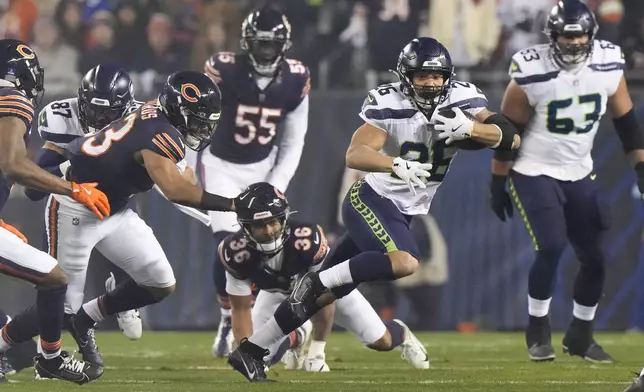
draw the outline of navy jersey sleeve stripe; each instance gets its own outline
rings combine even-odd
[[[59,134],[46,131],[41,128],[40,131],[41,138],[45,141],[55,143],[59,143],[66,144],[70,143],[80,136],[76,135],[64,134]]]
[[[612,63],[596,64],[592,64],[589,66],[593,71],[600,72],[606,72],[623,70],[625,68],[625,64],[621,62],[610,62]]]
[[[518,77],[514,78],[515,82],[519,85],[525,85],[538,83],[545,82],[558,77],[559,71],[554,71],[548,73],[542,74],[532,75],[524,77]]]
[[[156,135],[152,140],[153,144],[158,148],[157,152],[161,155],[165,156],[170,159],[175,163],[179,162],[176,159],[173,155],[160,140]]]
[[[20,118],[25,124],[27,128],[30,128],[32,123],[33,117],[25,112],[25,111],[21,109],[9,108],[5,108],[0,106],[0,117],[4,117],[11,116]]]
[[[387,108],[385,109],[369,109],[364,112],[365,118],[375,120],[400,119],[405,119],[413,117],[417,112],[416,110],[412,109],[391,109]]]
[[[180,161],[184,159],[185,158],[185,154],[181,147],[166,133],[161,134],[169,144],[169,146],[175,155],[178,159]]]
[[[487,107],[488,103],[487,99],[480,97],[476,97],[474,98],[470,98],[455,102],[440,109],[449,109],[457,107],[461,109],[472,109],[476,108]]]

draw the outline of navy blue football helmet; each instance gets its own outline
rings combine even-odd
[[[40,65],[35,52],[27,45],[19,40],[11,39],[0,39],[0,78],[12,84],[18,90],[23,91],[27,98],[32,99],[34,105],[38,105],[44,94],[44,70]]]
[[[447,48],[435,39],[426,37],[415,38],[404,47],[399,56],[395,73],[397,74],[402,84],[404,94],[418,106],[420,110],[427,114],[431,114],[435,108],[447,98],[449,92],[451,80],[454,74],[451,58]],[[444,81],[442,86],[422,86],[413,84],[413,75],[418,72],[437,73],[442,74]]]
[[[91,69],[84,77],[78,92],[79,118],[84,133],[101,130],[112,122],[120,118],[134,102],[133,83],[127,72],[117,66],[105,64],[101,64]]]
[[[240,202],[236,206],[237,219],[245,236],[251,245],[264,254],[270,255],[279,252],[290,235],[290,228],[288,222],[290,211],[289,204],[284,194],[270,183],[260,182],[251,185],[243,191],[236,200]],[[253,232],[266,227],[275,230],[269,233],[262,233],[260,238]]]
[[[593,48],[593,42],[598,30],[598,23],[593,13],[585,4],[578,0],[563,0],[553,7],[546,22],[545,33],[549,38],[555,60],[563,66],[569,66],[579,64],[585,61],[591,55]],[[570,38],[583,36],[587,35],[589,39],[586,44],[573,43],[567,44],[561,44],[557,42],[557,38],[561,36]]]
[[[242,37],[240,41],[241,49],[246,53],[253,68],[260,75],[270,77],[274,75],[281,65],[285,57],[285,53],[291,46],[291,26],[285,15],[277,9],[266,6],[265,7],[254,11],[247,16],[242,25]]]
[[[214,82],[203,73],[191,71],[179,71],[170,75],[166,81],[159,96],[159,104],[171,123],[182,135],[186,146],[195,151],[201,151],[209,145],[220,119],[222,107],[222,98],[220,90]]]

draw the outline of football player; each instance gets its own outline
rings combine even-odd
[[[329,251],[323,229],[319,225],[296,222],[290,218],[290,209],[287,199],[277,188],[265,182],[250,185],[240,196],[236,209],[241,230],[223,239],[218,250],[219,261],[226,268],[227,282],[226,290],[230,297],[232,308],[232,329],[236,342],[258,330],[270,319],[277,308],[290,294],[298,278],[306,272],[320,270]],[[383,322],[369,303],[359,291],[355,290],[335,303],[338,324],[357,335],[367,346],[375,350],[388,351],[400,346],[404,358],[417,368],[425,369],[430,366],[425,349],[405,324],[398,320]],[[314,315],[317,338],[312,342],[306,362],[302,353],[303,347],[311,333],[311,322],[307,322],[271,346],[264,362],[269,366],[280,360],[288,350],[290,355],[285,357],[286,369],[298,369],[303,366],[308,371],[328,371],[324,351],[326,332],[330,330],[333,323],[334,309],[332,305]],[[253,284],[259,291],[251,311]]]
[[[63,151],[70,142],[88,133],[98,132],[103,128],[127,113],[135,111],[142,104],[134,100],[132,82],[129,75],[123,70],[117,67],[105,64],[94,67],[83,78],[76,97],[54,101],[41,110],[38,122],[38,132],[45,143],[36,155],[35,162],[44,169],[58,176],[63,176],[61,166],[70,167]],[[83,303],[85,280],[87,265],[83,266],[82,262],[89,262],[89,259],[79,259],[67,260],[59,248],[58,259],[61,267],[68,276],[68,284],[66,300],[66,315],[74,314]],[[142,331],[142,324],[138,310],[133,310],[117,314],[117,320],[120,328],[127,337],[134,340],[140,338]],[[44,199],[49,194],[25,187],[25,195],[33,201]],[[85,337],[77,335],[71,326],[66,327],[79,344],[79,349],[82,353],[87,346]],[[116,286],[113,273],[105,283],[110,290]],[[45,214],[45,223],[49,217]]]
[[[369,92],[360,114],[365,123],[354,134],[346,155],[347,167],[370,173],[351,187],[342,205],[343,220],[348,231],[338,246],[334,258],[344,261],[318,272],[308,272],[297,284],[288,300],[283,303],[261,330],[256,331],[229,356],[229,362],[248,378],[250,371],[262,366],[261,357],[256,354],[302,324],[323,306],[350,293],[362,282],[397,279],[412,274],[418,267],[419,251],[408,226],[413,215],[427,214],[432,200],[458,148],[490,147],[510,150],[518,147],[520,140],[513,125],[504,116],[487,111],[487,99],[475,85],[454,80],[451,58],[446,48],[435,39],[423,37],[414,39],[402,50],[396,67],[400,82],[381,86]],[[259,381],[263,378],[256,375],[250,379]]]
[[[274,8],[266,7],[249,13],[242,26],[241,53],[222,52],[214,54],[205,64],[205,71],[220,87],[223,97],[223,110],[221,123],[210,147],[200,158],[203,169],[201,181],[205,189],[215,194],[230,197],[235,196],[252,183],[266,181],[285,192],[299,164],[308,124],[310,78],[308,68],[297,60],[286,58],[286,53],[291,45],[291,27],[285,15]],[[214,262],[214,281],[221,309],[221,319],[213,347],[213,355],[223,356],[228,354],[232,340],[230,332],[230,305],[226,290],[225,272],[220,263]],[[231,213],[211,212],[211,225],[214,235],[215,248],[222,239],[238,229],[235,215]],[[284,130],[277,136],[278,127]]]
[[[70,198],[87,214],[95,214],[99,220],[109,216],[110,208],[106,195],[96,187],[96,183],[79,183],[66,181],[43,170],[26,157],[26,143],[34,114],[34,107],[38,105],[44,91],[44,75],[34,51],[24,43],[13,39],[2,39],[0,43],[0,171],[0,207],[6,203],[13,182]],[[15,228],[0,219],[0,273],[30,282],[38,291],[35,307],[38,316],[34,321],[43,347],[43,353],[35,359],[34,368],[52,377],[83,384],[102,376],[103,369],[85,362],[76,360],[66,352],[61,351],[61,338],[67,277],[52,256],[28,245],[27,239]],[[10,321],[0,331],[0,356],[15,344],[32,339],[19,329],[12,328]],[[0,380],[4,380],[4,374],[0,373]]]
[[[559,260],[569,240],[580,262],[573,293],[573,316],[563,340],[563,351],[592,362],[611,363],[612,359],[593,338],[593,321],[604,284],[606,255],[602,242],[609,227],[608,208],[596,180],[591,152],[600,121],[607,108],[611,108],[615,127],[625,152],[635,168],[640,191],[644,194],[644,143],[623,74],[624,61],[620,47],[609,42],[595,39],[598,27],[595,17],[588,7],[578,0],[566,0],[558,3],[549,14],[545,30],[550,40],[549,44],[532,46],[514,55],[509,72],[511,78],[502,103],[502,112],[523,131],[523,144],[518,154],[496,153],[492,163],[491,203],[494,211],[503,222],[512,212],[512,199],[525,222],[526,228],[534,243],[536,258],[529,273],[528,302],[529,324],[526,331],[528,354],[533,361],[552,361],[556,356],[552,346],[548,314]],[[510,194],[505,190],[508,179]]]
[[[93,339],[93,326],[107,316],[157,303],[172,293],[176,284],[172,268],[152,231],[136,213],[126,207],[130,198],[136,194],[148,191],[156,184],[170,201],[200,209],[229,211],[234,209],[233,200],[209,193],[195,185],[196,180],[191,173],[183,171],[185,146],[198,151],[207,147],[218,123],[221,110],[221,95],[216,85],[205,74],[189,71],[180,71],[169,76],[158,98],[148,102],[136,111],[113,122],[102,130],[76,139],[65,147],[65,156],[71,161],[67,177],[73,180],[98,181],[102,190],[109,196],[112,216],[102,221],[98,221],[81,209],[76,202],[64,197],[50,196],[46,211],[49,218],[46,226],[50,253],[84,269],[92,249],[96,249],[131,277],[117,284],[116,288],[82,305],[69,322],[77,335],[85,337],[87,344],[82,354],[90,363],[103,364],[103,359]],[[13,319],[10,323],[36,334],[25,322],[29,317],[22,316]]]

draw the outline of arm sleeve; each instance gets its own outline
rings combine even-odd
[[[304,146],[308,125],[309,103],[309,98],[307,94],[296,109],[289,113],[286,118],[284,134],[280,142],[279,153],[276,164],[270,173],[267,181],[282,191],[285,192],[298,167]]]

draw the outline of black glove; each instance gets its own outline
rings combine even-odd
[[[637,175],[637,185],[643,200],[644,200],[644,162],[638,162],[635,166],[634,168]]]
[[[507,176],[497,175],[493,175],[490,188],[491,197],[490,200],[490,204],[493,211],[502,222],[506,222],[506,215],[511,218],[513,215],[513,205],[510,196],[506,190],[506,184]]]

